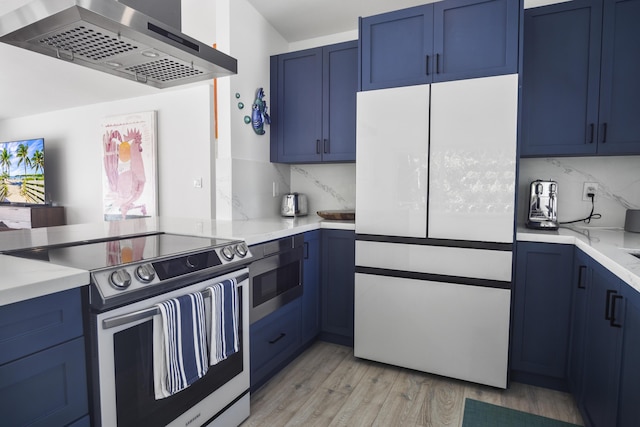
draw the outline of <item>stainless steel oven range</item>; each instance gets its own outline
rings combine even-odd
[[[249,312],[248,265],[254,256],[243,241],[155,233],[68,245],[13,251],[10,255],[32,258],[91,271],[88,302],[87,348],[91,382],[89,389],[92,408],[92,425],[99,426],[227,426],[238,425],[249,416]],[[239,351],[210,367],[205,375],[185,389],[164,399],[155,399],[154,390],[153,317],[160,314],[156,304],[178,296],[204,291],[207,287],[230,278],[236,278],[239,305]],[[211,301],[205,297],[205,305]]]

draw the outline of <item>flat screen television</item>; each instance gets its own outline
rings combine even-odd
[[[46,204],[45,189],[45,175],[44,138],[0,142],[0,203],[26,205],[39,205]]]

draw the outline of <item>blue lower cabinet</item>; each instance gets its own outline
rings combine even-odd
[[[297,299],[251,325],[250,334],[251,389],[256,390],[296,356],[301,344],[301,299]]]
[[[584,361],[585,327],[587,316],[587,291],[590,287],[591,277],[591,258],[581,250],[576,248],[574,256],[572,287],[571,323],[570,346],[567,368],[567,378],[569,389],[575,396],[580,396],[582,392]]]
[[[83,417],[68,425],[68,427],[91,427],[90,418],[88,415]]]
[[[620,383],[620,392],[618,406],[618,427],[636,426],[640,426],[640,332],[640,292],[623,283],[621,292],[625,302],[624,309],[624,329],[622,349]]]
[[[571,318],[572,282],[573,245],[550,244],[526,242],[518,242],[517,247],[517,261],[514,299],[513,332],[511,350],[512,380],[565,391],[568,389],[566,381],[566,366],[569,344]]]
[[[587,315],[585,327],[584,357],[582,391],[578,398],[578,404],[586,425],[593,427],[609,427],[617,425],[617,414],[620,379],[620,371],[621,349],[624,321],[623,317],[624,307],[624,298],[620,293],[622,281],[598,263],[594,262],[591,271],[591,281],[587,293]],[[639,397],[635,396],[636,405]]]
[[[304,344],[313,341],[319,334],[321,325],[320,316],[320,255],[320,237],[321,229],[304,233],[303,287],[302,306],[302,340]]]
[[[86,375],[84,338],[80,337],[4,365],[0,366],[0,411],[1,417],[0,424],[10,426],[40,426],[44,427],[65,426],[74,422],[88,413],[87,382]]]
[[[80,288],[76,288],[0,307],[0,425],[15,426],[44,426],[49,427],[66,426],[76,422],[78,426],[88,425],[88,398],[85,347],[83,335],[82,294]]]
[[[76,288],[0,307],[0,365],[82,335],[83,331],[83,324],[80,289]]]
[[[355,232],[350,230],[342,230],[324,229],[322,233],[322,270],[321,275],[322,291],[321,306],[322,314],[321,339],[343,345],[353,346],[354,332],[354,290],[355,268]]]

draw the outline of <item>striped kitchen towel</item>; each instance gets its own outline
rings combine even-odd
[[[237,293],[237,283],[235,279],[228,279],[207,288],[211,291],[211,315],[210,364],[214,365],[225,359],[239,350],[239,329],[238,321],[239,313]]]
[[[207,373],[208,366],[206,316],[204,298],[200,291],[165,301],[156,305],[159,309],[160,315],[156,315],[153,320],[154,336],[154,380],[155,398],[159,399],[170,396],[186,388]]]

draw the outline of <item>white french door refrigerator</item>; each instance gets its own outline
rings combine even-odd
[[[511,289],[512,252],[514,233],[518,75],[514,74],[424,85],[359,92],[357,100],[355,327],[354,354],[359,357],[506,389]]]

